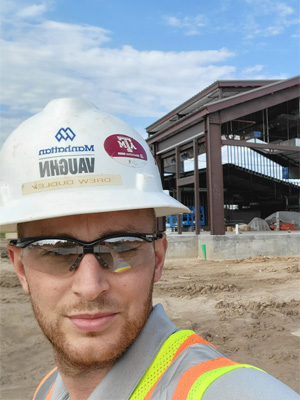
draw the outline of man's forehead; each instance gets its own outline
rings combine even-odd
[[[143,210],[133,210],[87,214],[83,214],[53,218],[23,223],[18,225],[18,237],[34,236],[69,235],[76,237],[85,232],[100,236],[116,232],[136,232],[145,226],[148,227],[148,225],[152,227],[155,220],[153,210],[147,209]]]

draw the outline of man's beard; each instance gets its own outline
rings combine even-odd
[[[90,332],[82,333],[82,337],[91,338],[91,344],[79,349],[74,347],[74,343],[70,342],[68,336],[61,328],[61,321],[63,317],[52,322],[49,321],[37,304],[30,293],[31,302],[34,314],[42,331],[53,347],[55,359],[59,367],[64,374],[69,376],[98,369],[106,368],[113,365],[127,350],[134,341],[144,326],[152,309],[152,302],[153,282],[152,280],[148,295],[145,301],[141,312],[134,319],[125,321],[118,334],[114,339],[114,342],[110,342],[108,336],[107,332]],[[66,315],[71,312],[75,313],[98,312],[102,310],[124,310],[119,303],[102,298],[89,302],[82,302],[74,306],[59,311],[59,316]],[[95,347],[97,343],[101,344],[102,349],[100,355]],[[104,334],[106,336],[101,339]]]

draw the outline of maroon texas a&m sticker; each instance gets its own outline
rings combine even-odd
[[[104,147],[109,156],[122,164],[133,167],[140,167],[144,165],[147,160],[147,156],[146,152],[142,146],[138,141],[133,138],[126,135],[118,134],[107,137],[104,143]]]

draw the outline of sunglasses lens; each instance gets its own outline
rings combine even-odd
[[[141,264],[147,258],[144,258],[148,255],[144,252],[153,248],[148,242],[143,239],[138,237],[124,236],[116,237],[107,239],[97,246],[95,246],[95,253],[98,253],[105,260],[109,267],[109,269],[115,272],[124,272]]]
[[[30,268],[53,275],[63,275],[68,273],[70,268],[75,262],[79,255],[83,253],[83,247],[74,242],[66,240],[50,239],[43,239],[33,243],[23,249],[22,254],[23,259],[27,261]]]

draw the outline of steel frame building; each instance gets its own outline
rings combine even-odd
[[[250,217],[256,212],[263,217],[281,209],[299,211],[299,185],[289,179],[300,179],[300,124],[299,120],[300,76],[286,80],[274,81],[218,81],[196,95],[148,127],[148,143],[155,157],[161,173],[164,189],[168,189],[173,196],[187,205],[193,205],[197,211],[201,205],[205,205],[207,224],[207,229],[214,235],[223,235],[225,231],[225,220],[231,208],[238,208]],[[222,163],[222,151],[225,147],[233,154],[233,149],[238,148],[237,155],[255,154],[250,165],[233,162]],[[198,155],[206,154],[206,168],[199,168]],[[252,165],[259,161],[265,166],[269,164],[269,170],[263,169],[259,170]],[[193,164],[192,171],[186,171],[184,165],[187,160],[192,160]],[[195,234],[200,234],[199,216],[196,212]],[[277,176],[272,170],[272,165],[280,168],[283,172],[283,176]],[[178,233],[182,233],[181,219],[178,217]],[[163,220],[159,222],[162,230]]]

